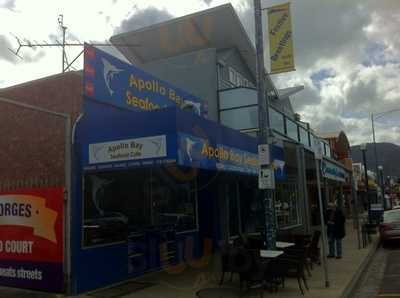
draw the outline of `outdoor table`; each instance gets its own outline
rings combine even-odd
[[[250,232],[252,233],[247,233],[247,235],[251,237],[251,236],[255,237],[253,236],[261,236],[261,232]]]
[[[273,250],[260,250],[260,256],[263,258],[275,258],[283,254],[284,253],[283,251]]]
[[[196,294],[196,297],[201,298],[225,298],[240,297],[240,293],[239,293],[238,289],[230,288],[224,288],[218,287],[220,288],[207,288],[199,290]]]
[[[282,249],[288,248],[296,245],[294,244],[296,243],[289,242],[277,241],[276,243],[276,247]]]

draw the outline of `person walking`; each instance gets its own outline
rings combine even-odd
[[[345,217],[341,208],[338,208],[335,203],[329,203],[326,215],[327,225],[327,231],[329,246],[329,251],[328,258],[332,258],[336,257],[338,259],[342,258],[342,240],[345,236]]]

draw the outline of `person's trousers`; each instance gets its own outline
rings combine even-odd
[[[329,255],[332,256],[341,257],[342,255],[342,239],[336,238],[332,236],[330,236],[329,239]]]

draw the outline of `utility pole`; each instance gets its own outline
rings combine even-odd
[[[366,193],[367,200],[368,206],[368,221],[370,225],[371,223],[371,202],[369,194],[368,175],[367,163],[366,156],[367,144],[362,144],[361,143],[360,148],[362,152],[364,168],[365,189]]]
[[[66,56],[65,49],[65,39],[66,31],[67,27],[63,25],[63,16],[64,15],[60,14],[58,20],[60,26],[62,30],[62,42],[61,47],[62,45],[62,73],[66,72],[65,71],[65,60]]]
[[[378,178],[379,173],[378,172],[378,162],[377,149],[375,135],[374,119],[374,115],[375,114],[371,113],[371,119],[372,129],[373,139],[374,149],[375,169],[377,180],[376,178],[377,185],[381,190],[382,188],[382,186],[379,179]],[[376,203],[379,203],[379,192],[377,188],[376,197]]]
[[[259,156],[260,154],[260,150],[267,150],[269,156],[269,147],[268,142],[271,136],[270,131],[269,115],[268,110],[268,98],[266,95],[265,79],[268,74],[266,74],[264,66],[263,42],[261,6],[261,0],[254,0],[255,35],[256,45],[256,59],[258,104],[258,124],[259,130],[258,134],[259,140]],[[259,158],[259,181],[264,177],[269,177],[270,181],[268,186],[259,184],[260,191],[263,199],[265,216],[265,243],[266,249],[276,250],[276,226],[274,196],[274,172],[272,169],[270,160],[264,164],[261,163],[261,158]]]
[[[374,148],[375,164],[375,169],[377,177],[378,175],[378,169],[379,171],[378,162],[378,158],[376,142],[375,137],[375,130],[374,121],[379,118],[386,115],[391,113],[400,111],[400,108],[396,108],[394,109],[379,113],[371,113],[371,119],[372,131]],[[384,203],[384,189],[383,191],[384,186],[377,178],[377,186],[378,184],[382,191],[382,200]],[[378,194],[377,197],[378,199]]]

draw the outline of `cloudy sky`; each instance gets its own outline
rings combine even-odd
[[[312,0],[296,0],[292,2],[292,10],[296,71],[273,76],[276,85],[281,88],[297,85],[305,85],[305,90],[295,96],[292,101],[297,112],[317,130],[326,132],[341,129],[345,130],[352,145],[371,140],[371,131],[370,114],[400,108],[400,0],[334,0],[330,1]],[[139,0],[128,1],[120,0],[65,0],[61,1],[51,0],[32,1],[26,0],[0,0],[0,88],[60,72],[61,68],[61,48],[22,48],[19,53],[23,60],[14,55],[8,48],[16,50],[18,46],[17,37],[23,42],[41,42],[56,43],[61,41],[61,32],[58,25],[59,14],[64,14],[64,25],[68,27],[67,40],[71,42],[93,41],[104,42],[113,34],[135,29],[155,23],[222,4],[228,2],[219,0],[187,0],[183,1]],[[400,143],[400,112],[394,112],[376,120],[377,141]],[[252,39],[254,32],[252,0],[233,0],[232,3]],[[68,49],[68,57],[70,61],[80,52],[79,48]],[[266,7],[286,1],[263,0],[261,6]],[[82,59],[73,64],[76,69],[81,69]]]

